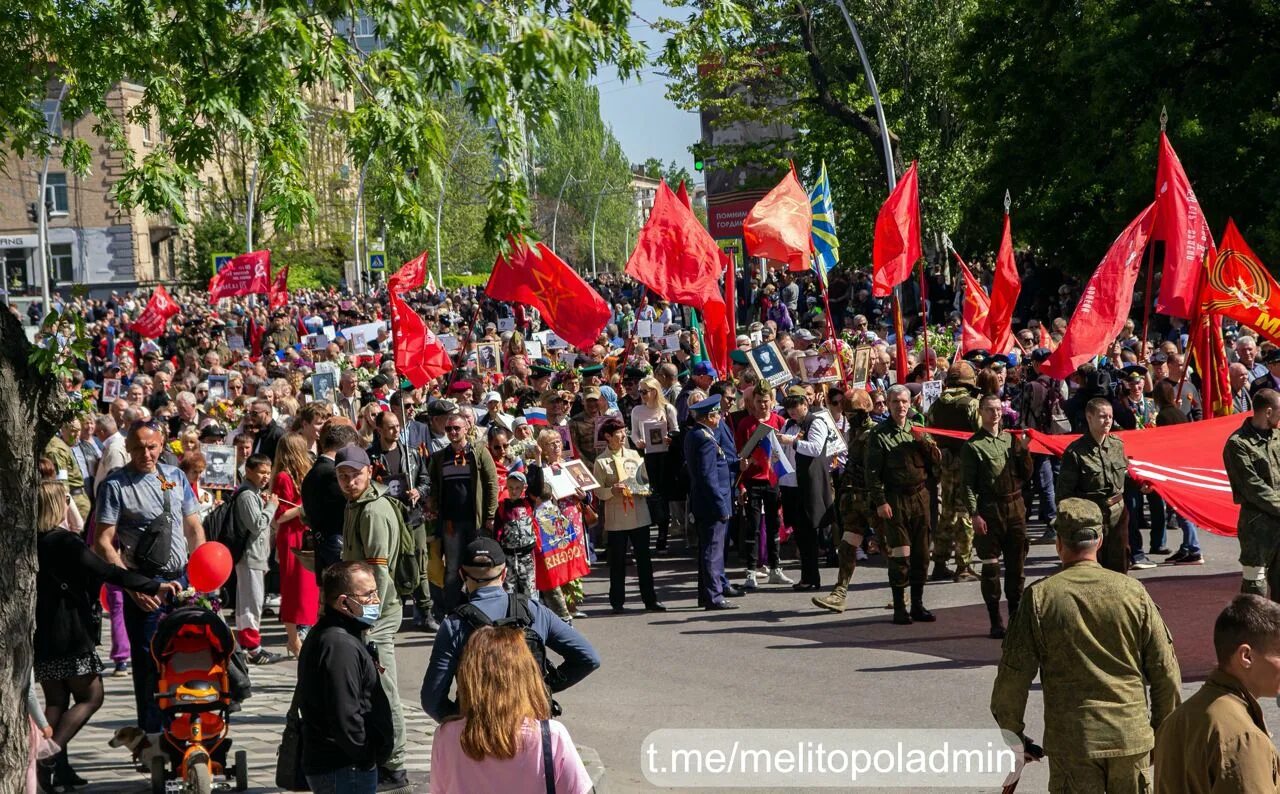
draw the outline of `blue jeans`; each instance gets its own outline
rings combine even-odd
[[[318,774],[306,773],[306,779],[311,791],[315,794],[374,794],[377,788],[378,778],[377,768],[363,769],[351,766]]]
[[[1171,510],[1172,519],[1179,529],[1181,529],[1183,534],[1183,540],[1178,550],[1190,553],[1199,553],[1200,549],[1198,543],[1198,529],[1196,525],[1181,515]]]
[[[158,682],[158,673],[151,652],[151,642],[161,618],[162,610],[145,612],[126,594],[124,601],[123,617],[130,645],[137,725],[147,733],[158,733],[163,729],[162,715],[155,698]],[[178,581],[184,588],[188,583],[184,574]],[[157,576],[156,581],[168,581]]]

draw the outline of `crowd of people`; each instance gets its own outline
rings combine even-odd
[[[61,748],[36,766],[43,789],[82,784],[68,758],[67,745],[103,703],[98,620],[110,621],[110,673],[133,676],[138,728],[162,731],[150,641],[167,604],[188,590],[187,559],[214,531],[235,557],[234,575],[220,593],[248,663],[262,665],[297,658],[306,773],[313,791],[406,789],[404,719],[396,679],[395,639],[405,621],[436,635],[420,701],[441,726],[432,749],[432,791],[475,791],[477,780],[502,781],[501,790],[584,791],[591,787],[550,695],[583,680],[601,661],[574,623],[589,615],[581,580],[592,563],[608,567],[608,609],[627,611],[629,557],[644,610],[666,611],[653,571],[654,555],[695,555],[699,607],[730,610],[763,585],[789,585],[823,611],[843,612],[859,562],[879,555],[887,569],[895,625],[936,621],[924,602],[927,581],[978,582],[994,639],[1005,639],[1002,677],[1013,653],[1028,649],[1029,614],[1023,572],[1033,515],[1067,562],[1086,554],[1117,575],[1158,564],[1202,565],[1196,526],[1131,477],[1117,429],[1139,429],[1202,419],[1197,373],[1188,371],[1186,328],[1158,317],[1145,341],[1131,321],[1107,352],[1063,382],[1038,372],[1064,328],[1071,303],[1070,288],[1027,261],[1046,289],[1022,292],[1013,351],[955,353],[961,296],[942,280],[903,302],[916,316],[906,360],[897,360],[889,314],[863,271],[832,277],[829,315],[815,279],[791,273],[747,270],[738,285],[736,345],[723,372],[706,359],[691,313],[617,274],[591,281],[614,315],[593,346],[576,350],[544,331],[536,310],[490,300],[477,288],[411,291],[404,296],[451,353],[453,370],[417,388],[397,372],[386,292],[295,291],[283,308],[249,295],[210,304],[204,292],[173,289],[179,308],[158,338],[141,338],[129,328],[147,304],[143,294],[58,298],[52,310],[83,317],[90,345],[64,384],[77,410],[43,452],[34,675],[45,702],[34,723]],[[1256,411],[1228,447],[1228,468],[1245,518],[1270,525],[1280,513],[1280,462],[1271,433],[1280,418],[1280,349],[1230,330],[1232,404]],[[1271,533],[1240,531],[1246,592],[1280,594],[1280,567]],[[805,359],[817,353],[844,360],[857,351],[867,363],[864,379],[806,377]],[[1081,434],[1061,458],[1030,453],[1026,431]],[[749,352],[770,344],[787,364],[783,379],[763,376]],[[272,611],[287,629],[284,648],[265,648],[261,628]],[[1061,506],[1084,504],[1098,517],[1085,530]],[[66,337],[71,325],[57,322],[39,333]],[[823,564],[838,571],[827,593]],[[1181,533],[1176,552],[1167,542],[1169,528]],[[102,582],[107,615],[96,612]]]

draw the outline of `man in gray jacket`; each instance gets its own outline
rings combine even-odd
[[[244,554],[235,566],[236,578],[236,638],[253,664],[269,664],[280,660],[280,656],[261,648],[260,625],[265,597],[264,580],[270,552],[272,520],[276,512],[278,496],[264,491],[270,482],[272,463],[265,455],[255,454],[246,460],[244,484],[233,498],[233,519],[237,527],[247,537]]]

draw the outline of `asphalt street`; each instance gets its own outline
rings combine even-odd
[[[563,718],[577,742],[596,749],[606,768],[602,789],[610,793],[655,790],[642,773],[641,744],[650,731],[666,728],[874,729],[881,732],[918,728],[986,729],[993,727],[989,700],[1000,644],[986,637],[988,626],[977,583],[935,583],[926,588],[926,604],[938,617],[936,624],[891,625],[884,561],[874,556],[856,571],[847,612],[838,616],[812,607],[809,594],[793,592],[789,586],[762,586],[759,592],[738,600],[742,610],[708,613],[695,608],[694,567],[677,543],[675,553],[657,560],[659,595],[671,609],[666,614],[643,613],[633,578],[629,583],[628,613],[612,616],[607,599],[607,569],[600,563],[587,582],[587,617],[574,623],[602,653],[603,667],[578,686],[562,694]],[[1154,595],[1173,634],[1184,679],[1184,698],[1194,692],[1212,666],[1212,621],[1239,586],[1236,540],[1200,533],[1207,562],[1202,566],[1163,566],[1135,573]],[[417,693],[429,650],[428,636],[401,635],[399,661],[403,693]],[[1057,570],[1052,544],[1032,545],[1028,568],[1028,582]],[[1028,704],[1028,735],[1043,737],[1044,714],[1037,683]],[[1044,791],[1048,779],[1044,763],[1029,765],[1018,791]],[[1275,725],[1277,706],[1268,701],[1263,708]],[[835,569],[823,568],[824,585],[834,581]],[[1169,541],[1175,548],[1180,537],[1175,531]],[[1032,525],[1033,539],[1043,528]]]

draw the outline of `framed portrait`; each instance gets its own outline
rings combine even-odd
[[[661,452],[668,451],[666,421],[652,420],[644,423],[643,430],[646,445],[645,452]]]
[[[321,371],[317,370],[312,376],[311,381],[313,399],[317,401],[333,401],[333,396],[337,389],[337,374],[331,371]]]
[[[236,456],[234,447],[230,445],[222,445],[204,444],[200,447],[206,459],[206,468],[201,477],[200,483],[203,488],[218,490],[231,490],[236,487],[237,475]]]
[[[246,349],[244,338],[241,334],[237,333],[227,335],[227,345],[229,350],[236,352]]]
[[[515,330],[515,317],[501,317],[497,319],[496,326],[498,332],[507,332]]]
[[[593,490],[600,487],[599,483],[595,478],[593,474],[584,461],[577,459],[566,461],[563,469],[573,480],[577,487],[585,491]]]
[[[227,387],[228,379],[227,375],[224,374],[220,375],[211,375],[207,378],[209,386],[208,397],[210,401],[218,401],[226,399],[228,391]]]
[[[642,338],[648,338],[652,336],[652,323],[648,320],[637,320],[635,331],[635,335]]]
[[[120,379],[107,379],[103,381],[101,398],[103,403],[109,403],[117,399],[121,396],[121,383]]]
[[[680,349],[680,333],[674,333],[657,337],[658,348],[663,352],[674,353]]]
[[[871,364],[871,356],[873,348],[869,346],[860,346],[853,351],[853,370],[850,374],[850,381],[853,386],[865,388],[869,380]]]
[[[754,370],[761,380],[774,387],[791,381],[793,376],[775,342],[770,342],[751,349],[747,352],[748,358]]]
[[[500,348],[498,343],[493,342],[477,343],[476,352],[477,369],[482,373],[498,373],[500,366]]]
[[[363,331],[353,331],[349,330],[343,332],[350,345],[351,352],[361,352],[367,348],[367,339]]]
[[[943,381],[939,380],[931,380],[923,382],[921,390],[921,412],[927,412],[934,401],[941,397],[943,389]]]
[[[801,358],[801,365],[805,382],[815,384],[839,382],[839,375],[834,354],[814,353]]]
[[[543,350],[541,342],[534,340],[525,340],[525,346],[526,356],[532,361],[538,358],[541,358],[543,354]]]

